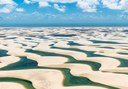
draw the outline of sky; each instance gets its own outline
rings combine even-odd
[[[128,0],[0,0],[0,26],[128,26]]]

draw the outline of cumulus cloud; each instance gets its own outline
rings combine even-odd
[[[0,13],[9,13],[15,9],[17,5],[13,0],[0,0],[0,5],[4,6],[1,8],[0,9]]]
[[[16,11],[19,12],[24,12],[24,9],[22,8],[16,8]]]
[[[24,0],[24,3],[28,4],[37,3],[39,4],[39,7],[49,7],[50,6],[48,2],[45,0]]]
[[[65,4],[68,3],[77,3],[77,7],[78,7],[84,11],[85,12],[96,12],[96,7],[99,3],[98,0],[30,0],[31,4],[32,3],[36,2],[39,3],[39,7],[45,7],[50,6],[49,3],[49,2],[56,3],[58,4],[54,4],[54,6],[53,7],[58,10],[62,12],[64,12],[66,7],[67,6],[59,6],[59,3]],[[26,3],[26,0],[25,1]]]
[[[128,0],[121,0],[120,2],[122,9],[128,10]]]
[[[46,7],[50,6],[48,2],[44,1],[40,1],[42,2],[39,2],[39,7]]]
[[[52,2],[52,3],[74,3],[74,2],[77,2],[78,0],[29,0],[29,1],[31,1],[31,2],[42,2],[42,1],[45,1],[45,2]],[[26,0],[25,0],[26,1]],[[28,0],[27,1],[28,1]]]
[[[58,4],[54,4],[54,8],[62,12],[65,12],[65,8],[67,7],[63,6],[59,6]]]
[[[51,5],[49,5],[50,1],[52,3],[58,3],[53,5],[55,6],[53,6],[53,7],[62,12],[66,11],[65,10],[65,7],[61,7],[60,8],[59,3],[63,4],[70,3],[76,3],[76,6],[81,9],[82,9],[83,12],[96,12],[97,10],[97,6],[100,5],[100,1],[102,3],[103,7],[104,9],[104,7],[109,9],[122,10],[128,10],[128,0],[24,0],[25,3],[35,3],[35,2],[39,4],[39,7],[47,7]]]
[[[47,0],[45,1],[56,3],[73,3],[78,1],[80,0]]]
[[[0,13],[10,13],[11,11],[10,7],[9,9],[8,7],[10,6],[6,6],[0,9]]]
[[[116,10],[123,10],[128,12],[128,0],[24,0],[24,3],[28,4],[29,6],[29,4],[38,3],[39,7],[43,8],[44,7],[49,7],[49,6],[53,7],[59,11],[64,12],[65,12],[67,2],[68,3],[73,3],[77,5],[75,6],[79,8],[84,12],[96,12],[97,10],[97,6],[99,6],[99,5],[103,7],[104,8],[112,9],[113,11],[113,9]],[[17,10],[15,11],[22,11],[20,12],[24,11],[20,9],[18,10],[17,9],[16,7],[19,5],[13,1],[15,0],[0,0],[0,6],[1,4],[0,13],[9,13],[13,11],[15,9]],[[51,4],[52,3],[54,4]]]
[[[32,2],[29,0],[24,0],[24,3],[29,4]]]
[[[108,8],[111,9],[121,9],[121,7],[120,3],[116,0],[102,0],[103,6]]]
[[[80,0],[77,2],[77,6],[83,10],[83,12],[96,12],[97,6],[99,4],[98,0]]]
[[[12,5],[17,4],[12,0],[0,0],[0,4],[4,5],[5,3],[5,5],[10,4]]]
[[[128,0],[102,0],[103,6],[109,8],[109,9],[122,10],[128,10]]]

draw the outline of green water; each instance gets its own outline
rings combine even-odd
[[[128,55],[128,53],[126,53],[118,52],[118,54]]]
[[[21,60],[20,61],[9,65],[2,68],[0,68],[0,70],[5,70],[3,71],[8,70],[15,70],[28,69],[37,68],[38,66],[37,67],[37,62],[26,58],[27,57],[21,57]],[[30,89],[36,89],[31,85],[33,84],[29,81],[21,79],[15,78],[0,78],[0,82],[14,82],[22,84],[25,88]]]
[[[36,61],[29,59],[25,57],[20,57],[21,60],[15,63],[13,63],[9,65],[2,68],[0,68],[0,70],[11,70],[14,69],[12,70],[17,69],[26,69],[33,68],[37,68],[37,64],[38,65]]]
[[[110,89],[119,89],[117,88],[106,85],[94,82],[85,77],[74,76],[70,73],[70,69],[66,68],[53,68],[45,67],[41,67],[39,68],[50,69],[54,69],[62,71],[65,77],[64,81],[63,82],[64,86],[86,86],[84,85],[97,86],[104,87]]]
[[[87,54],[87,57],[94,57],[98,56],[99,57],[104,57],[101,55],[95,54],[95,51],[87,51],[75,48],[64,48],[54,47],[54,46],[50,48],[59,49],[72,51],[84,52],[83,53]]]
[[[76,63],[87,64],[91,66],[93,70],[99,70],[99,69],[101,66],[101,64],[99,63],[87,61],[85,60],[86,61],[78,60],[77,60],[70,56],[59,54],[47,52],[38,51],[32,50],[27,50],[26,52],[34,53],[39,55],[46,56],[59,56],[68,58],[70,60],[66,63]]]
[[[111,49],[115,49],[111,47],[98,47],[100,48],[104,48]]]
[[[9,38],[4,38],[7,39],[16,39],[18,37],[11,37]]]
[[[29,69],[54,69],[62,71],[65,77],[64,82],[63,81],[64,86],[78,86],[82,85],[82,86],[86,85],[97,86],[105,87],[109,89],[118,89],[116,88],[102,84],[93,82],[87,78],[85,77],[74,76],[70,74],[70,69],[62,68],[55,68],[39,67],[37,66],[37,62],[33,60],[29,59],[28,59],[25,57],[21,57],[21,60],[20,61],[9,65],[0,69],[1,70],[14,70]],[[81,61],[77,60],[70,56],[58,54],[47,52],[43,52],[31,50],[27,50],[26,52],[29,52],[37,54],[44,56],[58,56],[67,57],[69,59],[68,63],[76,63],[87,64],[91,66],[94,71],[95,69],[95,71],[99,69],[101,65],[99,63],[86,61]],[[18,79],[18,80],[15,78],[0,78],[0,81],[10,81],[19,83],[19,81],[23,83],[20,83],[25,86],[26,87],[28,88],[26,89],[34,89],[31,83],[26,82],[26,80]],[[89,53],[85,52],[89,55],[87,56],[91,56],[92,58],[92,54],[94,57],[95,54],[96,57],[96,54],[93,53],[95,52],[87,52]]]
[[[96,83],[91,81],[87,78],[83,77],[74,76],[70,74],[70,70],[65,68],[53,68],[39,67],[40,68],[52,69],[56,69],[62,71],[63,72],[65,76],[64,85],[67,86],[75,86],[84,85],[82,86],[86,85],[99,86],[105,87],[111,89],[118,89],[113,87],[112,87],[102,84]],[[33,50],[27,50],[27,52],[29,52],[44,56],[61,56],[66,57],[70,59],[72,59],[67,63],[77,63],[86,64],[90,65],[93,69],[94,70],[98,70],[99,69],[101,65],[98,63],[86,61],[80,61],[76,60],[73,58],[69,56],[58,54],[46,52],[42,52]]]
[[[55,33],[57,34],[51,34],[51,36],[58,37],[72,37],[77,35],[75,34],[61,34]]]
[[[87,53],[87,57],[105,57],[117,59],[117,60],[121,62],[120,63],[119,67],[128,67],[128,60],[122,58],[118,58],[110,57],[102,55],[97,54],[96,55],[94,51],[86,51],[78,49],[72,48],[63,48],[55,47],[51,47],[53,48],[67,50],[71,50],[85,53],[86,55]],[[126,54],[125,53],[125,55],[126,55]],[[94,65],[94,64],[93,63],[93,65]],[[99,65],[100,65],[100,64],[99,63]],[[100,68],[100,67],[99,66],[99,68]]]
[[[122,43],[110,41],[106,41],[96,40],[88,40],[91,41],[94,43],[100,43],[113,44],[120,44]]]
[[[35,89],[32,85],[32,83],[30,81],[16,78],[2,77],[4,78],[0,78],[0,82],[11,82],[18,83],[22,85],[27,89]]]
[[[73,41],[68,41],[68,45],[73,46],[83,46],[81,44],[77,43],[76,43]]]
[[[53,68],[43,67],[39,67],[37,68],[33,68],[36,69],[54,69],[59,70],[63,72],[65,78],[63,82],[64,86],[82,86],[80,85],[85,86],[86,85],[97,86],[104,87],[110,89],[119,89],[114,87],[113,87],[98,83],[93,82],[87,78],[83,77],[74,76],[70,74],[70,69],[62,68]],[[22,84],[24,86],[28,89],[35,89],[32,85],[32,83],[28,81],[22,79],[12,78],[0,78],[0,82],[14,82]]]
[[[3,50],[0,49],[0,57],[8,56],[7,52],[9,51]]]
[[[48,40],[49,38],[45,36],[40,36],[37,38]]]

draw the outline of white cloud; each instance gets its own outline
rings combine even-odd
[[[122,9],[128,10],[128,0],[121,0],[120,2]]]
[[[56,3],[73,3],[78,1],[80,0],[47,0],[45,1]]]
[[[0,0],[0,5],[3,5],[2,9],[1,7],[0,9],[0,13],[9,13],[15,9],[17,5],[13,0]]]
[[[12,11],[6,7],[2,7],[4,8],[0,9],[0,13],[10,13]]]
[[[128,10],[128,0],[102,0],[103,6],[109,8],[109,9],[122,10]]]
[[[24,9],[22,8],[16,8],[16,11],[19,12],[24,12]]]
[[[96,12],[97,6],[99,3],[99,1],[97,0],[80,0],[77,2],[77,6],[83,10],[83,12]]]
[[[66,11],[65,10],[65,7],[67,6],[59,6],[59,3],[65,4],[68,3],[77,3],[77,6],[83,10],[85,12],[96,12],[96,7],[99,3],[98,0],[31,0],[31,4],[32,3],[36,2],[39,3],[39,7],[45,7],[50,6],[49,3],[49,2],[56,3],[58,4],[54,4],[54,6],[53,7],[58,10],[62,12]]]
[[[104,7],[110,9],[119,10],[123,10],[128,12],[128,0],[24,0],[24,3],[29,4],[38,3],[39,5],[39,7],[50,7],[48,6],[54,5],[51,7],[53,7],[58,10],[62,12],[65,12],[66,7],[65,4],[68,3],[75,3],[77,7],[81,9],[84,12],[96,12],[97,10],[97,6],[100,5],[100,1],[102,4],[103,9]],[[2,7],[0,9],[0,13],[9,13],[13,11],[15,9],[17,11],[22,11],[20,12],[24,11],[24,10],[17,8],[15,8],[19,5],[12,0],[0,0],[0,5],[2,5]],[[65,5],[60,5],[60,3],[63,4]],[[52,4],[50,5],[50,3],[54,3]]]
[[[40,3],[39,1],[39,7],[46,7],[50,6],[48,2],[41,1]]]
[[[6,4],[4,5],[11,4],[12,5],[17,4],[12,0],[0,0],[0,4],[4,4],[2,5]]]
[[[0,13],[8,13],[12,12],[15,8],[15,6],[13,5],[5,5],[4,7],[0,9]]]
[[[67,7],[63,6],[59,6],[58,4],[54,4],[54,8],[62,12],[65,12],[65,8]]]
[[[103,6],[108,8],[111,9],[121,9],[121,5],[120,5],[119,1],[115,0],[102,0]]]
[[[24,0],[24,3],[29,4],[30,4],[31,1],[29,0]]]
[[[49,7],[50,6],[48,2],[45,0],[24,0],[24,3],[28,4],[37,3],[39,4],[39,7]]]
[[[39,2],[46,1],[46,2],[59,3],[73,3],[79,1],[77,0],[31,0],[32,3],[34,1]]]

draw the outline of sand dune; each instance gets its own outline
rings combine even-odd
[[[49,52],[62,54],[69,55],[75,58],[75,59],[82,60],[86,60],[84,59],[88,56],[86,54],[81,52],[77,52],[66,50],[57,49],[53,49],[47,46],[50,45],[45,43],[45,44],[43,43],[45,42],[41,43],[36,47],[32,49],[35,50],[42,51]],[[46,47],[42,48],[42,46],[43,45]]]
[[[102,71],[108,69],[117,68],[120,64],[120,63],[117,59],[105,57],[88,57],[86,60],[100,63],[101,65],[100,69],[98,70]]]
[[[6,56],[4,57],[0,57],[0,68],[4,67],[10,64],[20,61],[20,58],[19,57],[11,56]]]
[[[0,82],[0,89],[27,89],[25,87],[20,84],[16,83],[8,82]]]
[[[63,73],[57,70],[43,69],[32,69],[30,70],[22,70],[6,71],[0,71],[0,77],[8,77],[19,78],[31,81],[32,82],[34,87],[37,89],[74,89],[79,88],[83,89],[87,88],[92,89],[104,89],[106,88],[91,86],[85,86],[69,87],[64,87],[62,83],[62,82],[64,78],[63,74],[61,74]]]
[[[4,30],[0,30],[1,35],[0,40],[0,89],[32,89],[24,83],[20,83],[16,81],[8,81],[14,79],[12,78],[16,78],[23,81],[28,83],[36,89],[113,89],[117,88],[122,89],[128,89],[128,65],[127,67],[128,59],[128,51],[127,32],[123,32],[128,28],[12,28],[8,28],[9,30],[2,28]],[[74,84],[65,85],[65,81],[70,83],[75,82]],[[2,80],[2,78],[8,78],[8,80]],[[28,50],[31,50],[35,52],[29,52]],[[22,59],[22,57],[26,57],[26,59]],[[96,71],[93,69],[97,67]],[[38,64],[32,64],[36,62]],[[37,53],[40,52],[41,54]],[[64,72],[67,71],[69,72]]]

